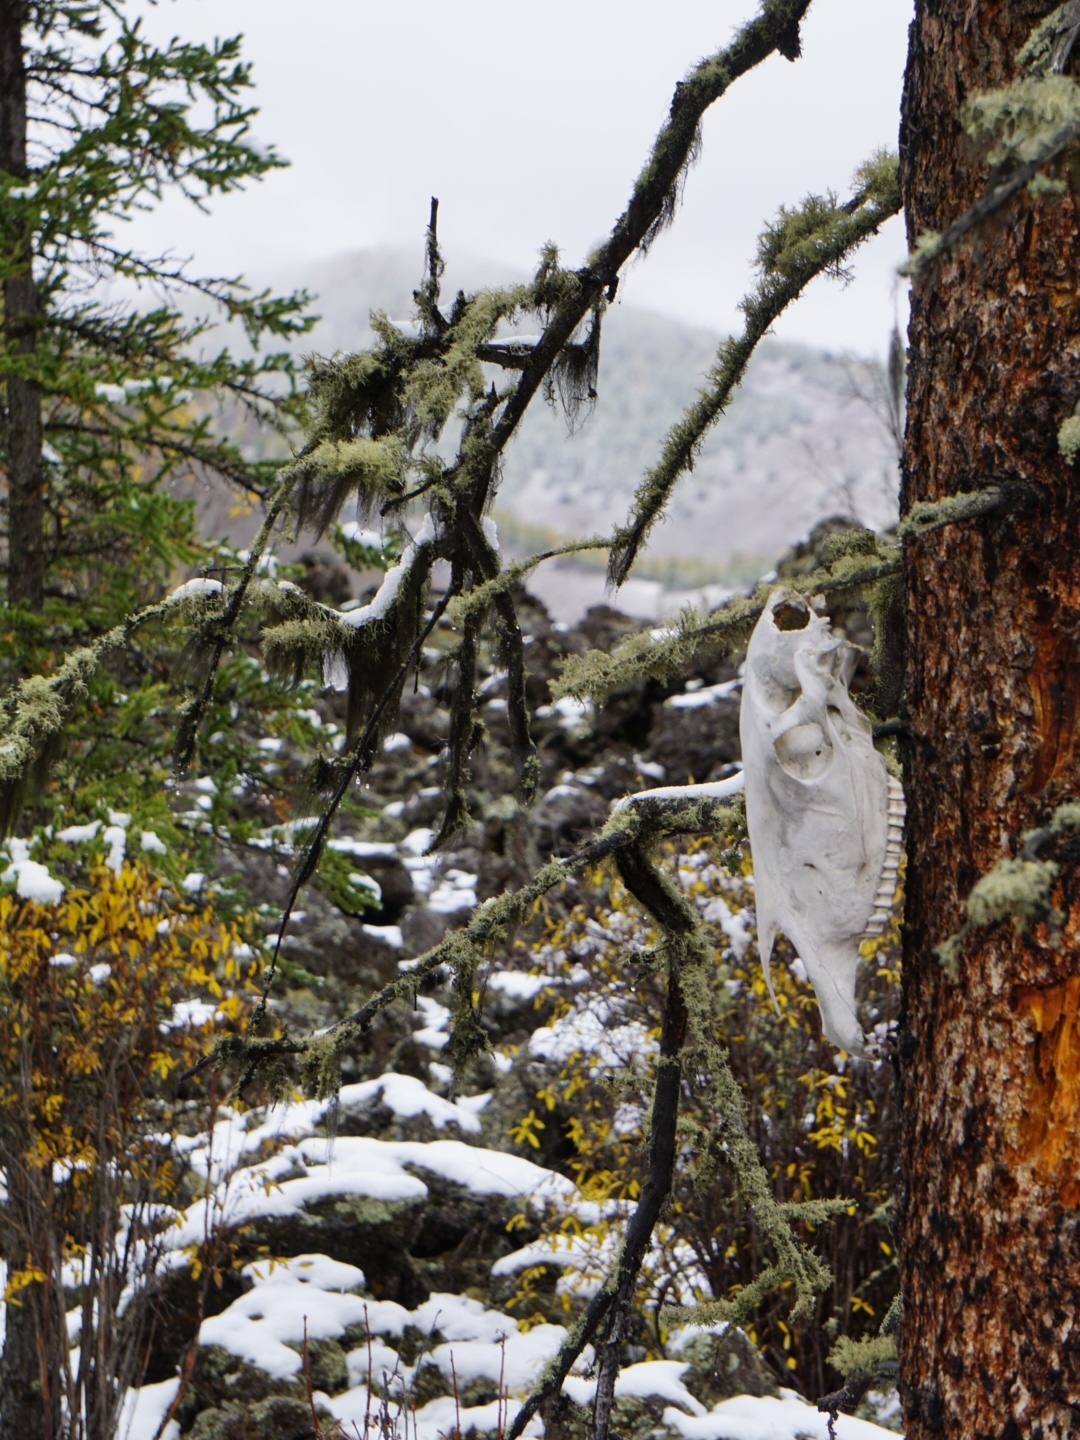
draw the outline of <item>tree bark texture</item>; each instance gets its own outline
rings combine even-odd
[[[1019,855],[1024,830],[1044,824],[1057,804],[1080,793],[1080,486],[1058,452],[1055,433],[1080,400],[1080,251],[1075,171],[1067,161],[1059,170],[1070,185],[1063,196],[1020,195],[913,284],[902,510],[1005,478],[1025,481],[1036,493],[1029,512],[950,525],[906,543],[908,866],[900,1062],[903,1174],[900,1218],[904,1307],[901,1355],[908,1440],[1047,1440],[1080,1435],[1080,859],[1080,843],[1056,842],[1046,854],[1061,866],[1051,899],[1062,920],[1056,934],[1045,916],[1018,928],[1008,919],[968,931],[955,981],[933,951],[965,922],[964,901],[977,881],[1005,857]],[[942,231],[986,190],[986,158],[961,130],[957,110],[968,94],[1019,78],[1016,53],[1053,0],[916,0],[900,140],[909,241],[925,230]]]
[[[42,456],[41,391],[37,381],[3,367],[5,444],[8,494],[8,604],[24,602],[37,611],[42,607],[44,583],[44,472]],[[22,32],[26,17],[25,0],[0,0],[0,170],[24,180],[27,176],[27,94]],[[35,351],[37,308],[29,237],[9,231],[6,242],[25,249],[25,265],[3,281],[3,345],[6,352],[30,357]]]

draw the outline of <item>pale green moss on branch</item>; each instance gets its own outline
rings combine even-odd
[[[631,635],[611,652],[591,650],[582,655],[567,657],[557,680],[552,683],[552,695],[593,700],[597,705],[640,680],[652,678],[667,682],[680,675],[701,653],[732,653],[744,647],[775,586],[762,584],[749,596],[736,596],[711,613],[685,609],[675,621],[662,630]],[[838,554],[830,565],[784,583],[808,595],[847,595],[872,597],[876,587],[900,573],[900,561],[894,548],[878,537],[872,556],[860,549],[854,553]]]
[[[1057,439],[1059,452],[1069,464],[1074,464],[1080,451],[1080,416],[1074,415],[1067,418],[1058,430]]]
[[[611,548],[612,540],[606,537],[592,537],[578,541],[572,541],[509,564],[494,578],[453,599],[448,608],[448,613],[454,624],[461,624],[468,615],[478,611],[486,611],[494,597],[509,590],[540,564],[552,558],[583,552]]]
[[[47,776],[47,768],[61,744],[64,728],[76,705],[87,695],[89,683],[107,653],[128,645],[136,628],[150,619],[162,617],[168,610],[168,601],[144,608],[105,634],[91,645],[77,649],[49,676],[30,676],[5,700],[0,728],[0,839],[8,834],[17,821],[29,788],[35,783],[43,784]]]
[[[614,585],[623,583],[681,474],[692,469],[709,428],[724,414],[759,341],[786,307],[799,296],[808,283],[821,273],[841,274],[844,262],[886,219],[900,211],[897,157],[879,152],[856,173],[854,197],[841,205],[835,195],[810,196],[795,210],[782,209],[760,238],[757,259],[761,278],[756,289],[740,303],[746,319],[742,335],[723,341],[702,393],[669,432],[657,463],[647,472],[638,489],[632,515],[617,534],[610,561],[609,578]]]
[[[873,1336],[857,1340],[847,1336],[841,1337],[829,1353],[829,1363],[847,1379],[856,1376],[877,1376],[882,1373],[890,1375],[894,1374],[899,1352],[895,1338],[892,1334]]]
[[[921,501],[913,505],[901,523],[898,533],[901,539],[922,534],[941,527],[997,513],[1009,507],[1009,486],[992,485],[983,489],[954,495],[939,501]]]
[[[941,233],[926,231],[917,238],[914,250],[900,272],[918,278],[935,262],[944,258],[965,235],[998,210],[1027,186],[1034,194],[1061,193],[1062,187],[1055,177],[1038,173],[1080,137],[1080,85],[1060,73],[1027,76],[999,89],[974,93],[963,103],[960,119],[972,138],[989,142],[988,163],[994,167],[994,177],[987,193]],[[1041,54],[1042,40],[1035,44]]]
[[[1080,122],[1080,88],[1074,80],[1064,75],[1022,78],[1005,87],[973,94],[964,102],[960,112],[961,123],[972,138],[992,141],[987,157],[992,166],[1043,163],[1048,145],[1054,145],[1063,131],[1077,127]]]
[[[1080,804],[1066,801],[1054,811],[1047,826],[1023,833],[1021,854],[1003,858],[975,884],[965,903],[967,919],[960,931],[950,936],[937,947],[935,952],[951,979],[958,978],[962,942],[973,928],[988,926],[1010,918],[1018,935],[1034,921],[1047,919],[1052,935],[1059,929],[1063,918],[1051,903],[1052,890],[1060,872],[1056,860],[1040,858],[1041,849],[1063,835],[1080,829]]]

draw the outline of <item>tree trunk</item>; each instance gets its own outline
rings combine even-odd
[[[44,472],[42,458],[41,388],[35,380],[9,371],[2,376],[5,392],[5,440],[8,492],[8,604],[24,602],[36,611],[42,609],[44,580]],[[26,16],[25,0],[0,0],[0,169],[23,179],[27,178],[27,103],[22,31]],[[23,356],[33,355],[36,345],[36,300],[29,237],[16,234],[10,238],[25,249],[24,265],[3,282],[3,348]]]
[[[1046,1440],[1080,1434],[1080,887],[1076,844],[1055,843],[1048,852],[1061,866],[1051,899],[1063,922],[1056,936],[1044,915],[1020,929],[1007,920],[968,932],[954,981],[933,949],[962,926],[970,889],[1066,798],[1080,798],[1080,488],[1058,452],[1055,433],[1080,399],[1077,200],[1071,188],[1062,197],[1020,195],[913,286],[903,508],[1009,477],[1028,482],[1037,498],[1029,514],[956,524],[906,542],[909,859],[900,1052],[903,1130],[902,1254],[904,1400],[908,1439]],[[905,87],[901,153],[909,241],[925,230],[941,231],[987,188],[986,163],[959,127],[958,106],[971,92],[1017,79],[1016,53],[1053,0],[917,0]]]

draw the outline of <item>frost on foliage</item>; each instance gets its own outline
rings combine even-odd
[[[904,806],[900,788],[873,747],[871,724],[850,698],[848,689],[858,650],[832,633],[828,620],[791,589],[776,589],[755,629],[748,648],[740,727],[745,779],[747,822],[754,862],[759,949],[767,981],[774,939],[781,929],[797,949],[818,998],[825,1036],[843,1049],[860,1054],[865,1044],[855,1007],[855,982],[861,941],[884,927],[895,889]]]

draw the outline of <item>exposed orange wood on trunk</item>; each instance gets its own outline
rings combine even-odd
[[[1080,662],[1073,637],[1058,630],[1050,618],[1041,618],[1035,630],[1036,660],[1029,673],[1034,709],[1034,727],[1038,742],[1035,766],[1028,788],[1033,793],[1039,793],[1059,774],[1073,767],[1080,717]]]
[[[1017,1163],[1034,1165],[1036,1182],[1055,1191],[1062,1205],[1072,1209],[1080,1202],[1080,976],[1073,975],[1056,985],[1023,989],[1017,998],[1020,1013],[1031,1019],[1035,1034],[1014,1155]]]

